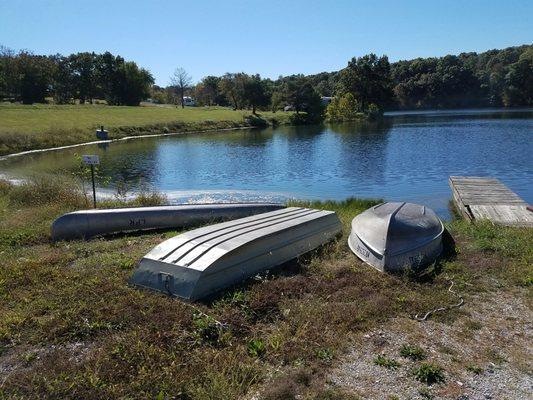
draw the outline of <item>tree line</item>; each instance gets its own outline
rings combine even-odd
[[[287,77],[281,77],[276,80],[262,78],[258,73],[250,75],[243,72],[233,73],[227,73],[221,76],[207,76],[195,85],[192,85],[192,80],[183,68],[177,68],[170,80],[172,84],[164,88],[156,85],[152,86],[151,100],[157,103],[166,104],[180,104],[184,106],[183,96],[187,95],[193,97],[199,106],[221,106],[230,107],[236,110],[250,109],[254,115],[257,110],[269,110],[275,112],[282,109],[289,109],[295,112],[294,122],[315,122],[322,119],[324,108],[321,97],[308,78],[302,75],[295,75]]]
[[[107,52],[102,54],[84,52],[65,56],[57,55],[49,56],[35,55],[25,51],[16,53],[5,48],[0,48],[0,99],[18,101],[25,103],[44,102],[46,97],[53,97],[56,103],[91,102],[95,99],[105,99],[109,105],[137,105],[143,100],[149,98],[154,102],[184,105],[183,96],[192,96],[198,105],[231,107],[235,109],[266,110],[274,111],[289,108],[311,121],[320,120],[324,113],[321,97],[333,97],[333,102],[328,106],[327,117],[332,120],[351,119],[361,114],[372,115],[388,109],[442,108],[501,106],[533,106],[533,44],[479,53],[464,53],[436,58],[418,58],[413,60],[390,63],[387,57],[371,54],[351,59],[343,70],[306,76],[295,75],[270,79],[242,72],[228,73],[221,76],[207,76],[195,85],[185,70],[178,68],[171,78],[171,84],[165,88],[154,85],[154,79],[148,71],[131,62]]]
[[[309,76],[314,86],[322,96],[331,96],[351,92],[360,101],[376,100],[376,104],[382,108],[393,109],[413,109],[479,107],[502,107],[533,106],[533,45],[525,45],[499,50],[492,50],[481,53],[470,52],[441,57],[423,58],[389,63],[386,57],[377,57],[373,54],[350,60],[347,67],[340,71]],[[366,98],[367,93],[372,93],[373,100]]]
[[[17,53],[5,47],[0,47],[0,100],[19,101],[25,104],[43,103],[47,97],[53,97],[55,104],[67,104],[76,101],[80,103],[92,102],[97,99],[102,99],[112,105],[137,105],[150,94],[150,89],[154,82],[152,75],[145,69],[138,67],[136,63],[107,52],[100,54],[85,52],[63,56],[58,54],[50,56],[36,55],[24,50]]]
[[[455,108],[470,107],[502,107],[533,106],[533,45],[526,45],[478,53],[464,53],[436,58],[418,58],[413,60],[390,63],[386,55],[379,57],[373,54],[351,59],[346,67],[339,71],[306,76],[296,75],[275,79],[261,79],[259,75],[248,75],[244,73],[228,73],[222,76],[207,76],[196,85],[188,87],[187,92],[196,99],[199,105],[215,105],[230,106],[235,109],[250,108],[255,112],[256,108],[278,110],[288,106],[298,111],[304,111],[316,114],[312,119],[320,118],[321,110],[318,99],[322,97],[333,97],[332,105],[328,106],[326,116],[331,120],[351,119],[366,115],[377,115],[384,110],[401,109]],[[154,87],[153,96],[159,102],[171,102],[175,91],[172,86],[167,88]]]

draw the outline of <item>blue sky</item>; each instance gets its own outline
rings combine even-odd
[[[306,74],[337,70],[345,66],[349,58],[371,52],[389,55],[390,61],[458,53],[464,51],[481,51],[533,42],[533,0],[479,1],[426,0],[368,1],[288,1],[232,1],[199,0],[177,1],[98,0],[76,1],[0,0],[0,44],[17,50],[28,49],[40,54],[68,54],[81,51],[110,52],[121,55],[150,70],[160,85],[166,85],[176,66],[184,67],[196,81],[207,75],[243,71],[273,78],[294,73]]]

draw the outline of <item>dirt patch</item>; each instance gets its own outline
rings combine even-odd
[[[12,374],[21,374],[25,372],[30,372],[37,364],[45,364],[49,362],[53,362],[59,358],[64,358],[70,362],[75,363],[79,363],[83,361],[95,347],[93,343],[77,342],[72,342],[67,344],[43,346],[31,346],[27,345],[19,346],[4,350],[3,354],[0,355],[0,390]]]
[[[337,389],[349,390],[365,398],[372,399],[395,398],[416,399],[438,398],[443,399],[528,399],[533,389],[533,349],[531,345],[533,338],[532,322],[533,314],[524,292],[485,294],[469,298],[452,324],[434,319],[424,322],[403,318],[393,319],[386,325],[360,336],[350,353],[341,360],[328,377],[328,385]],[[429,385],[417,381],[414,372],[424,363],[431,363],[443,368],[444,382]],[[412,360],[399,354],[403,345],[419,346],[425,353],[424,360]],[[375,362],[379,354],[400,364],[395,368],[388,368]]]

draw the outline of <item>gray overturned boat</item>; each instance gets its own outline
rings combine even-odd
[[[417,268],[433,262],[442,253],[442,236],[444,229],[443,224],[434,211],[422,205],[402,202],[389,202],[372,207],[355,217],[352,222],[352,229],[348,241],[351,250],[362,260],[381,271],[400,271],[406,268]]]
[[[196,229],[166,240],[146,254],[131,278],[130,283],[193,301],[240,282],[263,271],[284,263],[320,246],[333,238],[341,232],[341,224],[335,212],[293,207]]]
[[[156,229],[181,228],[188,227],[200,224],[239,218],[284,208],[282,204],[258,203],[230,203],[226,204],[199,204],[168,206],[125,208],[77,211],[65,214],[54,221],[52,225],[52,241],[78,239],[122,232]]]

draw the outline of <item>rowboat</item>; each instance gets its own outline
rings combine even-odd
[[[93,210],[83,210],[64,214],[52,223],[52,241],[79,239],[87,239],[95,236],[125,232],[159,229],[182,228],[208,223],[239,218],[284,208],[282,204],[260,203],[226,203],[222,204],[194,204],[170,206],[124,208]]]
[[[135,285],[158,291],[192,301],[202,298],[291,260],[320,246],[332,239],[341,232],[341,224],[335,212],[295,207],[265,213],[200,228],[178,235],[161,243],[144,256],[129,282]]]
[[[349,246],[354,253],[362,260],[380,271],[395,272],[410,268],[418,268],[431,263],[442,253],[442,235],[444,231],[444,226],[433,210],[422,205],[402,202],[390,202],[377,205],[361,213],[352,220],[351,231],[348,241]]]

